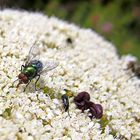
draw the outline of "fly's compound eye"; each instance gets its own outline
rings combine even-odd
[[[21,72],[18,76],[19,80],[26,84],[27,84],[29,80],[28,79],[26,75],[22,73]]]

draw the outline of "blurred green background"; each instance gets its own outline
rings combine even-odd
[[[42,12],[50,16],[56,16],[67,21],[76,23],[82,27],[89,28],[91,28],[103,36],[108,40],[115,44],[118,49],[119,54],[126,54],[130,53],[138,57],[139,61],[140,59],[140,1],[138,0],[0,0],[0,4],[1,8],[5,8],[6,7],[10,8],[25,9],[31,11],[37,11]]]

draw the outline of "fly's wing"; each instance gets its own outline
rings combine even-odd
[[[43,64],[43,70],[39,73],[42,74],[47,73],[49,71],[57,67],[58,65],[58,63],[53,61],[47,61],[46,63],[46,58],[44,57],[47,57],[43,55],[46,50],[46,46],[40,41],[41,42],[34,42],[32,46],[29,51],[29,53],[26,60],[25,64],[26,66],[30,64],[30,62],[34,60],[38,60],[42,62]]]
[[[35,60],[39,60],[40,59],[40,55],[43,51],[45,49],[45,45],[44,47],[43,44],[36,42],[34,42],[29,51],[28,55],[26,59],[25,65],[28,65],[31,61],[37,59]]]
[[[49,62],[44,63],[44,67],[42,71],[39,73],[42,75],[46,74],[47,72],[52,70],[56,68],[58,66],[58,62],[51,61],[47,61]]]

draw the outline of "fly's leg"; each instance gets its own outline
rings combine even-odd
[[[67,112],[69,117],[71,118],[71,116],[69,112],[69,107],[67,108],[68,107],[64,107],[65,112]]]
[[[18,77],[17,79],[13,81],[12,86],[14,86],[14,83],[19,80]]]
[[[23,65],[21,67],[21,72],[23,69],[24,68],[26,67]]]
[[[37,92],[37,83],[40,77],[40,74],[36,76],[38,76],[38,77],[35,83],[35,89]],[[52,100],[50,95],[48,94],[45,95],[48,96],[49,99]],[[43,90],[43,87],[42,87],[40,88],[39,89],[39,90]]]
[[[24,89],[24,93],[26,89],[27,88],[31,81],[31,79],[26,85]]]
[[[37,75],[38,77],[35,83],[35,89],[37,92],[37,82],[39,81],[40,77],[40,75]]]
[[[71,116],[69,112],[69,108],[68,111],[67,111],[70,118],[71,118]]]

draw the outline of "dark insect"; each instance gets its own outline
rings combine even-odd
[[[127,66],[127,69],[131,69],[134,74],[139,78],[140,78],[140,64],[139,64],[135,61],[130,61]]]
[[[57,63],[52,62],[48,62],[44,63],[40,60],[38,60],[40,59],[36,57],[39,56],[40,53],[38,52],[42,49],[38,47],[34,44],[31,48],[30,47],[29,53],[27,57],[27,60],[24,65],[21,66],[21,72],[18,76],[19,83],[17,84],[17,88],[18,88],[20,84],[26,84],[25,89],[24,87],[24,91],[25,91],[27,87],[30,83],[33,80],[31,79],[37,78],[36,82],[35,83],[35,90],[37,90],[37,83],[39,79],[42,74],[47,72],[57,67]],[[39,49],[37,50],[34,49]]]
[[[66,40],[67,43],[72,44],[73,42],[71,38],[69,36]]]
[[[68,112],[68,115],[71,117],[69,113],[69,99],[67,95],[65,94],[61,96],[62,101],[65,112]]]

